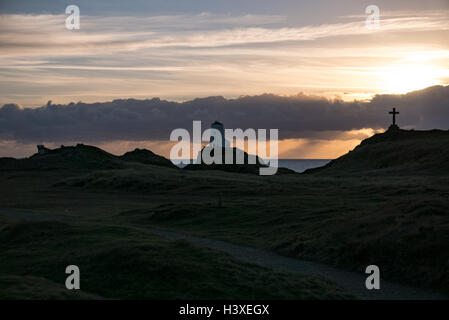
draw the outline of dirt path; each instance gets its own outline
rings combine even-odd
[[[234,244],[218,240],[197,237],[159,229],[152,228],[146,229],[158,235],[172,239],[182,239],[201,246],[223,251],[240,260],[260,265],[268,268],[293,272],[305,275],[320,275],[338,284],[354,295],[361,299],[404,300],[439,299],[445,299],[444,296],[418,289],[381,280],[381,290],[367,290],[365,286],[366,275],[353,272],[344,271],[319,263],[282,256],[268,251]],[[135,228],[144,231],[140,226]]]
[[[447,297],[427,291],[393,283],[385,280],[381,280],[381,290],[366,290],[365,285],[366,275],[353,272],[344,271],[319,263],[282,256],[272,252],[245,246],[232,244],[227,242],[218,240],[198,237],[160,229],[121,225],[121,227],[125,227],[144,232],[152,233],[166,238],[179,240],[181,239],[197,245],[225,252],[237,259],[248,262],[257,264],[268,268],[287,271],[305,275],[319,275],[332,281],[338,284],[357,297],[361,299],[404,300],[441,299],[447,299]],[[20,210],[4,209],[0,209],[0,215],[28,220],[69,220],[75,218],[72,216],[67,216]]]

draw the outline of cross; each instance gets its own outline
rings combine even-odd
[[[399,111],[398,113],[394,107],[392,112],[391,110],[390,112],[388,113],[393,115],[393,125],[396,125],[396,114],[399,114]]]

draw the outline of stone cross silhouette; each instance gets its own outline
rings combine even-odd
[[[399,111],[398,113],[394,107],[392,112],[391,110],[390,112],[388,113],[393,115],[393,125],[396,125],[396,114],[399,114]]]

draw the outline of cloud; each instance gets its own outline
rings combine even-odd
[[[333,97],[340,94],[345,100],[370,96],[375,93],[396,92],[388,82],[391,72],[396,73],[393,65],[418,64],[438,69],[434,77],[419,88],[436,84],[447,84],[447,71],[448,49],[446,42],[449,26],[447,11],[435,12],[420,11],[383,17],[380,30],[365,29],[365,17],[321,20],[328,23],[310,24],[310,20],[288,18],[288,11],[281,15],[218,14],[214,13],[142,16],[86,15],[87,10],[81,10],[81,30],[71,31],[65,29],[65,15],[43,14],[0,14],[0,104],[17,102],[27,106],[34,106],[50,99],[62,103],[81,100],[91,102],[127,97],[143,99],[156,96],[179,101],[201,96],[216,95],[236,97],[242,94],[256,95],[265,92],[290,95],[301,91]],[[405,91],[419,87],[407,87]],[[408,57],[416,57],[412,62]]]
[[[178,128],[192,129],[192,120],[201,120],[205,129],[215,120],[220,120],[229,128],[275,128],[279,129],[281,139],[337,139],[344,140],[359,139],[369,134],[365,128],[370,128],[376,130],[388,127],[390,120],[389,110],[394,106],[400,111],[398,122],[400,126],[405,128],[428,129],[437,128],[448,129],[449,117],[449,86],[436,86],[402,95],[376,95],[372,100],[365,102],[357,101],[347,102],[300,94],[295,96],[280,96],[269,94],[228,99],[221,97],[200,98],[180,103],[162,100],[156,98],[149,100],[115,100],[111,102],[86,104],[81,102],[64,105],[48,104],[38,108],[25,108],[12,104],[4,105],[0,110],[0,140],[6,141],[13,140],[22,143],[60,142],[73,141],[96,143],[105,143],[113,141],[131,141],[168,140],[172,130]]]
[[[365,17],[349,22],[299,26],[286,26],[285,17],[277,15],[249,15],[233,16],[210,14],[139,17],[125,16],[82,16],[81,29],[75,32],[65,30],[65,15],[0,15],[0,46],[2,46],[2,57],[43,54],[54,55],[57,49],[57,55],[90,54],[101,53],[105,50],[119,52],[131,50],[172,47],[200,48],[209,47],[222,47],[263,43],[276,43],[292,41],[308,41],[332,37],[353,36],[392,32],[416,32],[449,30],[446,10],[438,14],[432,11],[428,14],[424,12],[417,16],[383,17],[381,28],[372,30],[365,27]]]

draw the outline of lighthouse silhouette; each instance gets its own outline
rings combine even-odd
[[[219,141],[214,141],[214,137],[215,136],[211,135],[210,140],[210,144],[211,146],[226,147],[225,133],[224,126],[221,122],[216,121],[211,125],[211,129],[214,129],[220,132],[221,136],[221,140]]]

